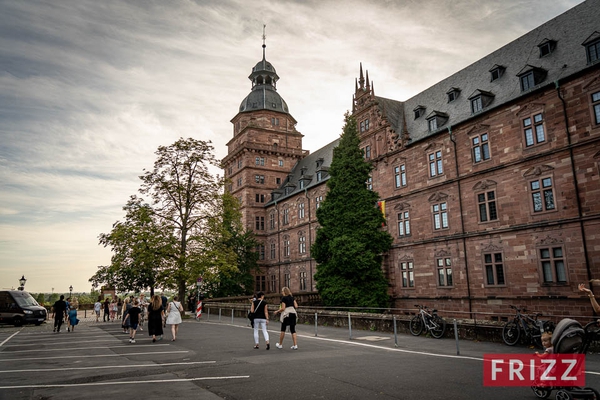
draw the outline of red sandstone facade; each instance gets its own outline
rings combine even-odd
[[[582,17],[600,5],[598,0],[589,0],[575,8],[481,60],[404,102],[377,97],[367,74],[365,79],[361,66],[353,101],[353,114],[359,123],[362,147],[373,166],[371,186],[385,203],[387,230],[395,239],[382,267],[388,279],[394,307],[408,309],[420,302],[444,311],[510,313],[509,304],[525,305],[528,309],[556,315],[590,315],[591,307],[578,291],[576,285],[600,277],[600,63],[592,51],[600,48],[600,33],[594,31],[594,21]],[[277,293],[284,285],[296,292],[314,292],[316,265],[309,252],[317,226],[315,210],[326,195],[327,168],[335,142],[309,155],[302,147],[302,135],[295,130],[295,121],[284,106],[281,110],[273,109],[242,110],[233,120],[235,137],[228,143],[229,153],[222,163],[231,182],[230,191],[241,200],[244,223],[255,231],[263,246],[259,249],[262,274],[257,276],[256,289]],[[532,54],[532,44],[540,49],[539,59],[517,60],[520,53]],[[558,37],[556,25],[566,28],[575,23],[571,37]],[[274,85],[279,76],[267,68],[264,81]],[[534,43],[545,33],[550,37]],[[499,55],[515,54],[504,60]]]

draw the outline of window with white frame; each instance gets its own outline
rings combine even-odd
[[[415,288],[414,275],[414,266],[413,261],[400,261],[400,267],[402,279],[402,288]]]
[[[255,182],[260,184],[264,184],[265,183],[265,179],[264,175],[255,175]]]
[[[271,274],[273,275],[270,275],[270,290],[272,293],[276,293],[278,291],[277,288],[277,279],[275,274]]]
[[[317,196],[315,199],[315,208],[317,209],[319,208],[321,203],[323,200],[323,196],[321,195],[322,196]]]
[[[438,280],[438,286],[443,287],[449,287],[453,286],[452,262],[450,258],[438,258],[436,261],[437,274]]]
[[[291,275],[289,271],[286,271],[284,274],[284,285],[289,288],[291,287]]]
[[[305,206],[304,202],[302,202],[298,204],[298,218],[303,219],[305,216]]]
[[[563,246],[552,246],[554,247],[540,248],[539,251],[539,257],[542,274],[543,283],[567,283],[567,277]]]
[[[600,124],[600,92],[596,92],[591,95],[592,99],[592,105],[594,116],[594,122],[597,126],[598,125]]]
[[[364,150],[363,148],[364,158],[366,159],[370,159],[371,157],[371,147],[369,146],[365,146]]]
[[[307,274],[304,270],[299,273],[299,277],[300,291],[306,291],[307,289]]]
[[[472,144],[473,163],[478,163],[490,159],[490,152],[488,140],[488,135],[489,134],[485,133],[471,138]]]
[[[269,214],[269,225],[270,229],[275,229],[275,213],[273,212]]]
[[[283,247],[284,257],[290,257],[290,244],[289,237],[285,236],[284,239],[283,243]]]
[[[494,221],[498,219],[497,210],[496,199],[496,195],[494,190],[477,193],[477,198],[479,213],[479,218],[480,222]]]
[[[366,183],[367,189],[369,190],[373,190],[373,181],[372,177],[369,177]]]
[[[263,157],[256,157],[255,161],[255,165],[264,166],[265,164],[265,158]]]
[[[300,236],[299,234],[299,253],[301,254],[305,254],[306,252],[306,235],[305,237],[302,233]]]
[[[435,230],[447,229],[449,225],[448,224],[447,202],[442,202],[437,204],[432,205],[432,208],[434,227]]]
[[[429,157],[429,163],[430,177],[434,177],[443,174],[443,172],[442,151],[436,151],[436,152],[429,154],[428,159]]]
[[[539,179],[530,182],[530,187],[533,204],[533,211],[537,213],[538,212],[550,211],[556,209],[552,178],[550,177],[547,177]]]
[[[284,210],[283,208],[283,224],[285,225],[289,224],[289,208],[285,208]]]
[[[279,160],[278,163],[279,167],[283,167],[284,165],[284,160]]]
[[[544,121],[542,113],[538,113],[530,117],[524,118],[522,123],[523,127],[526,147],[528,147],[545,142],[546,138],[544,126]]]
[[[275,259],[276,257],[276,244],[274,243],[270,243],[270,257],[271,259]]]
[[[394,168],[395,187],[398,188],[407,186],[406,169],[405,165],[403,164],[395,167]]]
[[[255,216],[255,226],[256,230],[264,230],[264,217]]]
[[[591,64],[596,62],[600,60],[600,40],[597,40],[592,42],[585,44],[586,48],[586,54],[588,63]]]
[[[398,236],[401,237],[409,236],[411,232],[410,227],[410,220],[409,211],[403,211],[397,214],[398,222]]]
[[[500,286],[505,285],[505,277],[503,260],[502,253],[498,252],[493,252],[489,253],[483,253],[486,285],[491,286]]]

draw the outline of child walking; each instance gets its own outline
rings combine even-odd
[[[125,318],[124,324],[129,324],[130,328],[130,337],[129,342],[135,344],[135,338],[136,332],[138,327],[141,310],[139,307],[139,301],[140,300],[136,299],[132,308],[130,309]]]

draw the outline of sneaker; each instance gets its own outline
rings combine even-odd
[[[295,345],[291,347],[292,350],[296,350],[299,348],[297,347],[299,346]]]
[[[254,348],[255,349],[259,349],[259,345],[255,345]]]
[[[136,343],[135,339],[131,339],[130,342],[130,343],[135,344]]]
[[[270,344],[267,343],[266,346],[266,350],[269,350],[270,348]]]
[[[279,349],[282,349],[282,345],[278,343],[276,343],[276,347]]]

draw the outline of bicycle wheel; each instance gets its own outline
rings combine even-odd
[[[503,327],[502,336],[505,343],[510,346],[513,346],[518,343],[520,335],[520,330],[518,324],[514,321],[510,321]]]
[[[444,334],[446,327],[446,323],[444,319],[437,315],[434,315],[431,320],[431,322],[433,326],[430,331],[432,336],[435,338],[441,338]]]
[[[532,386],[531,388],[536,396],[539,398],[545,399],[549,397],[552,391],[552,388],[535,386]]]
[[[409,329],[412,335],[417,336],[418,336],[422,333],[423,329],[423,323],[422,319],[420,315],[417,315],[413,318],[412,318],[409,324]]]

